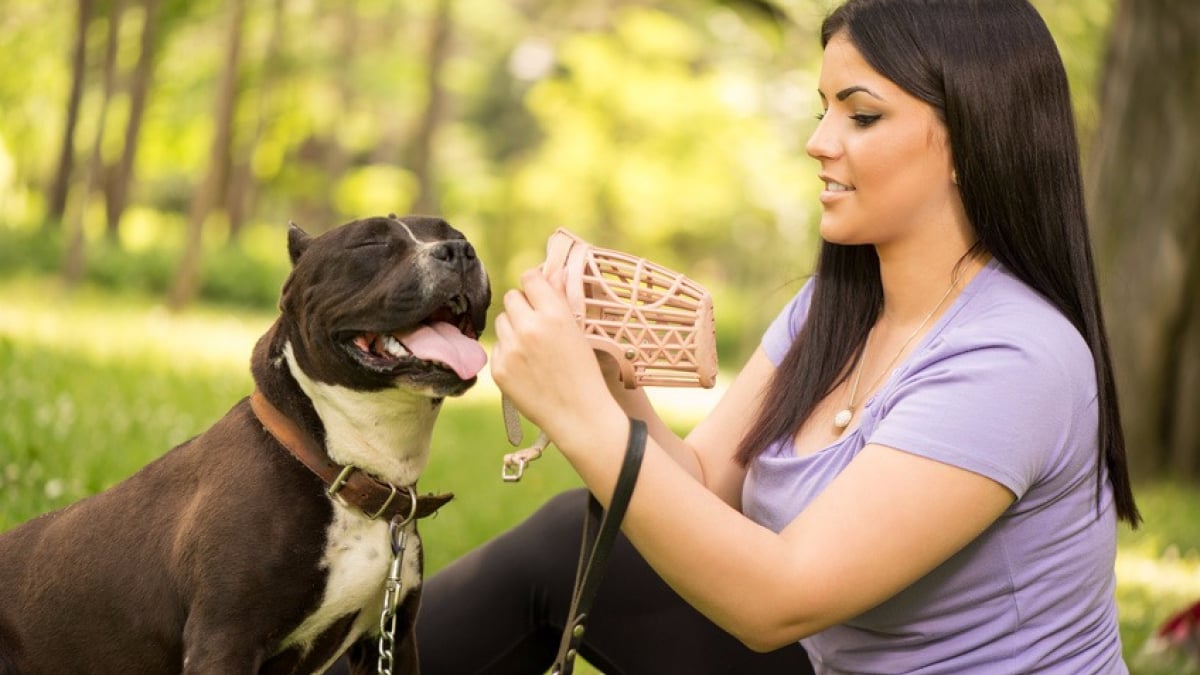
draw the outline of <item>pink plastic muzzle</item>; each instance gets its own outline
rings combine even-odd
[[[620,379],[628,390],[643,386],[714,387],[718,367],[711,296],[699,285],[682,275],[647,260],[610,249],[596,247],[561,227],[547,241],[547,257],[541,269],[546,276],[562,270],[568,305],[594,349],[611,355],[620,366]],[[504,456],[502,479],[508,482],[519,481],[528,463],[539,457],[550,441],[542,432],[532,446]],[[523,439],[519,416],[514,406],[505,397],[503,405],[508,442],[517,447]]]
[[[594,246],[561,227],[549,238],[543,272],[548,275],[555,270],[564,270],[567,302],[594,348],[609,354],[620,364],[622,382],[629,390],[640,386],[713,387],[717,373],[717,356],[711,296],[697,283],[678,273],[644,259],[617,251]]]

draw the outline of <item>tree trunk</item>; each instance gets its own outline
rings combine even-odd
[[[452,0],[439,0],[434,14],[426,56],[426,104],[420,116],[412,139],[410,167],[417,180],[418,190],[412,210],[418,213],[438,213],[440,206],[437,191],[433,154],[434,141],[444,114],[446,93],[442,83],[442,74],[449,52],[452,24]]]
[[[226,191],[230,171],[235,112],[237,101],[237,79],[240,63],[246,0],[234,0],[227,39],[226,58],[218,85],[214,113],[215,127],[211,145],[207,172],[193,199],[189,213],[185,246],[168,299],[168,306],[175,311],[181,309],[192,301],[199,291],[204,225],[210,214],[223,201],[222,196]]]
[[[77,6],[78,18],[72,57],[72,80],[67,105],[61,150],[54,177],[48,193],[48,209],[45,227],[61,224],[65,212],[66,204],[74,162],[74,139],[82,97],[86,68],[86,40],[87,30],[92,18],[94,0],[78,0]]]
[[[105,58],[103,95],[92,147],[74,214],[69,218],[67,244],[62,265],[62,275],[67,285],[73,285],[82,280],[86,269],[85,250],[86,246],[85,225],[89,209],[91,195],[98,176],[103,173],[103,141],[109,108],[116,83],[116,64],[119,45],[120,27],[124,7],[123,0],[113,0],[109,15]]]
[[[274,0],[272,4],[272,17],[270,31],[263,59],[262,74],[257,86],[257,113],[254,131],[241,146],[233,163],[225,207],[229,216],[229,243],[233,244],[237,240],[250,213],[252,213],[258,185],[253,171],[252,162],[254,152],[262,137],[273,114],[272,97],[275,90],[275,81],[282,68],[282,52],[284,41],[284,18],[286,14],[286,0]]]
[[[1192,0],[1121,0],[1114,14],[1100,94],[1100,121],[1088,168],[1089,209],[1096,238],[1097,260],[1132,470],[1136,479],[1169,475],[1200,479],[1200,278],[1200,114],[1200,40],[1200,5]]]
[[[129,94],[130,102],[122,155],[110,173],[110,178],[106,184],[106,232],[110,240],[118,241],[120,220],[128,202],[129,189],[133,179],[133,173],[146,101],[153,76],[161,0],[143,0],[143,22],[139,57],[133,73]]]

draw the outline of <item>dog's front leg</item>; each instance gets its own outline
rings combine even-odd
[[[379,652],[376,639],[370,638],[363,638],[351,646],[345,655],[345,666],[347,675],[373,675],[378,672],[377,668],[379,656]]]
[[[183,675],[254,675],[258,673],[265,657],[260,636],[251,634],[243,628],[219,627],[213,628],[202,626],[200,622],[189,619],[184,632],[184,644]]]

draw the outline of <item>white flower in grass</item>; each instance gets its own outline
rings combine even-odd
[[[62,496],[65,491],[65,485],[63,480],[56,478],[48,480],[44,487],[45,496],[51,499],[56,499]]]

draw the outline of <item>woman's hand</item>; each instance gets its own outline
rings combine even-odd
[[[588,429],[606,423],[604,413],[615,413],[614,421],[624,417],[609,391],[593,350],[567,304],[561,274],[548,279],[536,268],[521,275],[521,288],[510,290],[503,295],[504,312],[495,321],[497,341],[492,353],[491,373],[498,386],[516,405],[518,409],[562,448],[570,444],[572,436],[588,438]]]

